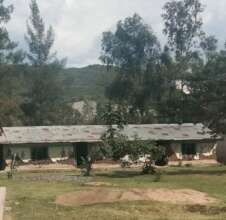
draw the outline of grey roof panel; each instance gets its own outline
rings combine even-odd
[[[0,144],[11,144],[46,143],[65,143],[88,142],[97,142],[101,141],[101,136],[106,131],[107,127],[102,125],[79,125],[77,126],[52,126],[30,127],[3,127],[4,133],[0,138]],[[128,136],[129,140],[134,140],[134,136],[141,140],[164,141],[170,140],[175,141],[181,141],[192,140],[196,141],[220,139],[215,135],[207,128],[202,125],[204,124],[146,124],[144,125],[126,125],[122,133]]]

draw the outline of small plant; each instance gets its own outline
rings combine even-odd
[[[10,171],[7,172],[7,175],[8,179],[12,179],[13,177],[14,172],[16,169],[16,162],[17,156],[14,152],[14,154],[12,154],[12,157],[10,167]]]
[[[165,154],[163,154],[159,159],[155,161],[155,165],[158,166],[164,166],[168,165],[169,160],[167,155]]]
[[[121,161],[121,167],[124,168],[130,168],[131,166],[131,162],[130,161],[122,160]]]
[[[192,164],[188,163],[184,165],[186,166],[184,167],[192,167]]]
[[[161,179],[161,174],[162,176],[161,172],[157,171],[156,173],[155,171],[154,180],[152,181],[156,182],[159,182]]]
[[[91,157],[89,156],[87,156],[87,158],[82,157],[82,167],[81,172],[83,176],[90,176],[90,173],[92,169],[92,165],[93,161]]]
[[[89,151],[89,155],[88,153],[87,157],[83,157],[81,158],[82,160],[81,172],[83,176],[90,176],[90,174],[92,170],[92,164],[96,161],[105,157],[107,156],[105,155],[110,155],[109,149],[104,147],[103,143],[92,148],[90,146]]]
[[[151,162],[145,162],[143,168],[142,169],[142,173],[145,174],[155,174],[156,172],[156,170],[154,166],[152,166]]]
[[[178,165],[178,167],[182,167],[182,160],[179,160],[178,163],[177,167]]]

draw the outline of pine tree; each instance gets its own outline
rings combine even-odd
[[[27,34],[25,38],[29,48],[29,52],[27,52],[27,57],[31,65],[30,74],[29,79],[30,77],[30,87],[29,91],[27,95],[26,103],[23,105],[23,109],[28,119],[26,123],[30,125],[46,125],[59,124],[61,123],[60,116],[62,111],[65,107],[63,100],[63,93],[59,78],[59,73],[62,69],[64,65],[64,60],[58,60],[55,53],[50,53],[54,43],[54,37],[53,28],[50,26],[47,31],[42,17],[41,17],[39,8],[36,0],[31,0],[30,6],[31,14],[27,26]],[[64,118],[64,121],[69,121]]]
[[[46,30],[44,22],[40,14],[40,11],[37,3],[36,0],[31,0],[30,9],[31,11],[31,15],[27,24],[27,35],[25,36],[25,40],[27,41],[29,49],[27,56],[30,62],[33,66],[42,66],[48,64],[52,61],[56,54],[55,53],[51,54],[51,50],[54,43],[54,35],[53,28],[50,26],[46,32]]]

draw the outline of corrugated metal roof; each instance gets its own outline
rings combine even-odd
[[[0,144],[18,144],[41,143],[65,143],[88,142],[99,142],[104,132],[106,131],[107,127],[102,125],[83,125],[79,126],[53,126],[31,127],[3,127],[4,134],[0,136]],[[134,140],[135,136],[141,140],[148,140],[157,141],[161,140],[170,141],[168,140],[177,141],[182,141],[189,140],[200,141],[204,140],[208,141],[216,139],[216,136],[212,134],[212,132],[201,124],[148,124],[144,125],[126,125],[122,133],[128,136],[129,140]]]

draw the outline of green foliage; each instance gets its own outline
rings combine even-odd
[[[194,100],[194,116],[196,120],[200,120],[204,122],[210,127],[215,130],[219,132],[226,132],[225,128],[226,122],[226,115],[225,111],[226,107],[226,83],[225,79],[226,75],[225,76],[226,70],[226,51],[221,51],[215,55],[212,59],[210,59],[202,69],[198,69],[191,77],[190,81],[190,85],[192,88],[191,92],[191,96]]]
[[[2,125],[7,126],[32,125],[34,120],[33,115],[38,115],[36,112],[36,101],[31,101],[37,98],[38,100],[43,99],[42,103],[47,102],[50,107],[58,106],[56,110],[52,109],[53,113],[47,113],[47,115],[52,115],[51,120],[47,118],[44,124],[66,124],[79,124],[84,123],[81,114],[71,108],[72,102],[74,101],[87,100],[96,100],[99,108],[103,108],[102,113],[98,114],[98,120],[92,123],[103,124],[102,116],[105,111],[105,98],[104,93],[105,85],[111,82],[115,74],[113,71],[107,72],[106,67],[101,65],[97,66],[91,66],[83,68],[61,69],[60,64],[55,67],[55,64],[42,67],[42,73],[40,71],[41,68],[33,67],[25,65],[17,65],[13,66],[5,65],[0,67],[0,94],[1,106],[0,110]],[[52,104],[47,100],[51,94],[45,94],[49,89],[57,96],[56,105]],[[42,82],[42,75],[45,82]],[[49,111],[48,109],[39,111]],[[36,94],[32,93],[37,90]],[[41,89],[41,92],[37,92]],[[86,121],[85,123],[91,123]]]
[[[28,44],[29,52],[27,56],[32,66],[30,69],[31,73],[29,76],[29,85],[24,103],[22,107],[26,117],[26,124],[31,125],[56,125],[60,124],[75,123],[75,117],[72,110],[69,110],[68,104],[63,102],[63,91],[59,76],[59,72],[64,68],[64,60],[58,61],[55,55],[50,53],[54,42],[54,36],[52,26],[46,32],[44,22],[41,16],[36,0],[31,0],[30,8],[31,10],[30,22],[27,26],[27,34],[25,38]]]
[[[162,158],[165,153],[165,149],[150,142],[141,141],[136,137],[134,137],[134,140],[129,140],[128,137],[123,134],[123,130],[126,125],[126,121],[123,114],[123,111],[118,111],[118,109],[114,109],[110,102],[107,106],[108,110],[104,116],[105,122],[108,126],[106,133],[102,137],[103,142],[106,149],[110,149],[111,154],[110,155],[114,160],[118,160],[122,158],[127,155],[129,155],[131,160],[135,162],[139,159],[139,157],[143,156],[147,157],[147,161],[144,164],[144,170],[152,170],[153,173],[155,169],[151,166],[154,162]]]
[[[80,101],[85,99],[90,100],[97,100],[97,101],[106,99],[105,94],[105,88],[112,82],[115,77],[116,73],[114,68],[109,69],[108,72],[106,66],[100,65],[92,65],[87,67],[79,68],[70,68],[64,69],[59,73],[60,80],[62,84],[65,96],[64,99],[69,102],[74,101]]]
[[[11,17],[11,13],[13,12],[13,5],[5,6],[5,1],[1,0],[0,3],[0,89],[1,87],[0,94],[0,118],[1,126],[5,126],[20,125],[23,117],[23,114],[20,108],[21,99],[21,94],[23,90],[21,80],[16,77],[16,72],[21,72],[21,66],[17,65],[21,63],[24,59],[24,55],[22,51],[17,49],[17,44],[11,41],[7,30],[6,25],[9,21]]]
[[[155,169],[153,168],[153,164],[157,161],[163,158],[165,154],[165,148],[156,145],[152,142],[146,141],[142,141],[134,137],[134,140],[128,140],[128,138],[124,135],[118,132],[114,136],[114,138],[103,138],[104,144],[106,148],[111,149],[111,155],[114,160],[118,160],[128,155],[130,159],[134,162],[135,162],[141,157],[146,157],[146,161],[144,162],[143,171],[144,172],[148,171],[149,172],[154,173]],[[105,137],[107,136],[110,137],[106,134]]]
[[[104,120],[106,125],[112,126],[113,125],[117,125],[117,128],[122,129],[127,122],[125,118],[124,117],[125,114],[124,114],[126,110],[122,107],[124,106],[116,106],[110,102],[106,104],[106,108],[105,112],[102,116],[103,120]]]
[[[197,39],[201,37],[202,33],[201,28],[203,23],[200,15],[203,11],[203,6],[199,0],[181,0],[179,1],[173,1],[167,2],[164,6],[164,12],[162,16],[165,23],[165,27],[163,31],[168,37],[168,41],[169,45],[176,54],[176,58],[180,60],[184,55],[185,57],[189,55],[191,49],[196,46]]]
[[[106,149],[110,149],[107,153],[111,152],[109,156],[113,157],[113,159],[117,160],[124,156],[127,148],[128,146],[127,141],[127,137],[124,135],[120,133],[123,129],[127,122],[125,118],[124,117],[124,111],[120,111],[120,109],[116,106],[109,102],[109,103],[106,104],[106,108],[105,111],[102,116],[102,119],[107,126],[107,131],[103,134],[102,139]]]
[[[87,158],[82,157],[82,169],[81,171],[83,176],[90,176],[90,173],[92,169],[92,165],[93,161],[91,157],[89,156],[87,156]]]
[[[22,107],[24,112],[27,117],[27,124],[32,125],[48,125],[52,124],[56,121],[57,117],[57,109],[61,101],[61,89],[60,85],[57,81],[57,75],[56,68],[50,65],[48,66],[37,67],[39,68],[34,67],[30,73],[30,83],[26,94],[26,98]]]
[[[199,0],[182,0],[178,1],[171,1],[166,3],[164,7],[164,12],[162,16],[165,23],[165,27],[163,31],[168,38],[168,44],[170,48],[174,53],[168,55],[172,57],[169,61],[167,65],[163,62],[161,65],[160,75],[161,79],[161,92],[157,101],[157,110],[160,123],[161,122],[173,123],[198,122],[202,121],[201,118],[194,116],[197,112],[193,110],[198,108],[199,102],[195,97],[190,94],[193,89],[190,82],[191,76],[195,78],[198,76],[195,74],[201,71],[206,61],[215,56],[217,47],[217,40],[212,36],[207,37],[202,30],[202,19],[201,14],[204,10],[203,6]],[[181,88],[177,87],[176,82],[181,83]],[[185,92],[186,88],[190,92]],[[201,55],[203,52],[204,56]]]
[[[145,174],[155,174],[156,170],[155,172],[155,169],[150,162],[146,163],[145,163],[143,167],[142,173]]]
[[[8,32],[5,26],[9,21],[11,17],[11,15],[13,11],[13,5],[11,5],[5,6],[4,0],[1,0],[0,3],[0,63],[1,65],[8,64],[17,64],[22,62],[24,58],[24,55],[22,51],[20,50],[16,50],[18,44],[10,40]]]
[[[107,152],[111,152],[110,153],[109,157],[110,156],[116,161],[120,159],[126,155],[129,150],[129,146],[127,137],[121,134],[118,133],[114,135],[114,138],[109,138],[111,137],[105,138],[107,137],[103,138],[104,145],[107,149],[111,149]]]
[[[28,44],[29,49],[29,53],[27,53],[27,56],[31,64],[35,66],[41,66],[50,63],[55,56],[55,54],[51,54],[50,51],[54,43],[54,35],[52,27],[50,26],[46,32],[45,27],[45,25],[43,20],[40,14],[39,8],[37,3],[36,0],[31,0],[30,6],[31,14],[29,21],[27,25],[27,34],[25,38]]]
[[[218,45],[218,40],[214,37],[216,36],[211,35],[206,37],[201,41],[200,46],[203,51],[205,55],[205,57],[207,61],[211,59],[215,54],[216,56]]]
[[[143,113],[144,106],[148,96],[144,86],[143,86],[146,80],[145,73],[149,67],[157,62],[160,52],[160,46],[158,41],[151,28],[147,26],[139,15],[135,14],[131,17],[127,17],[124,21],[119,21],[115,33],[107,32],[103,33],[102,44],[102,55],[100,58],[105,65],[117,67],[117,76],[111,85],[107,88],[106,93],[107,97],[119,103],[125,102],[135,110],[138,109]]]
[[[22,125],[23,120],[24,116],[20,106],[23,100],[23,92],[25,91],[23,85],[22,75],[23,71],[23,67],[21,66],[1,65],[0,68],[0,117],[1,125],[4,126],[13,126],[18,125],[16,126]]]
[[[206,50],[205,55],[207,54],[208,47],[214,47],[214,45],[210,45],[210,39],[206,37],[202,30],[202,19],[201,14],[204,10],[203,6],[199,0],[182,0],[178,1],[168,1],[163,8],[164,12],[162,16],[165,22],[164,33],[168,38],[168,44],[171,50],[173,51],[172,58],[173,63],[164,67],[161,72],[162,78],[165,78],[166,86],[163,86],[162,91],[161,100],[159,101],[157,106],[161,121],[178,123],[195,122],[191,113],[194,106],[194,101],[192,97],[184,92],[184,89],[187,88],[189,78],[193,69],[202,67],[203,62],[197,51],[200,46],[200,41],[202,46]],[[181,83],[181,89],[177,89],[176,82]]]
[[[159,51],[159,44],[156,37],[153,32],[148,26],[144,24],[142,18],[138,14],[134,14],[132,17],[128,17],[123,21],[119,21],[115,33],[109,32],[103,32],[102,47],[103,54],[100,59],[107,65],[115,65],[120,68],[120,71],[128,75],[134,75],[138,74],[148,65],[148,61],[158,55]]]
[[[221,164],[226,165],[226,143],[225,139],[226,137],[225,135],[223,136],[224,140],[218,142],[216,149],[216,160]]]

